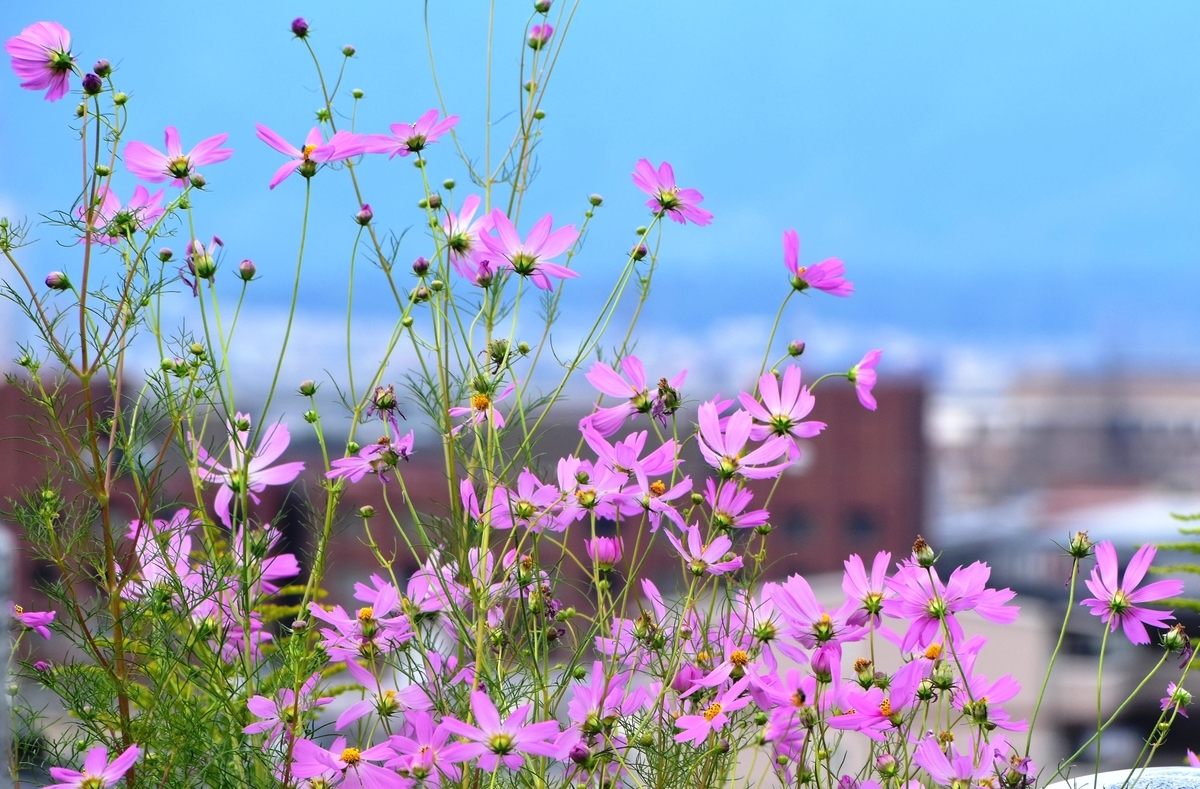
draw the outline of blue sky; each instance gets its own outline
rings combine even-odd
[[[966,359],[1009,370],[1040,365],[1200,368],[1200,221],[1200,51],[1193,45],[1200,7],[1190,3],[717,3],[585,2],[576,15],[550,98],[530,216],[551,210],[562,221],[577,221],[590,192],[606,196],[580,265],[585,277],[610,277],[646,213],[628,175],[638,157],[672,161],[682,184],[700,188],[716,218],[711,228],[669,228],[661,275],[646,318],[644,342],[700,357],[716,337],[750,341],[761,333],[785,291],[779,237],[786,227],[800,231],[805,261],[841,256],[859,290],[849,301],[814,296],[788,315],[784,333],[808,340],[816,364],[841,367],[870,347],[883,346],[894,369],[921,369],[937,377]],[[203,234],[220,233],[234,259],[253,258],[265,275],[253,295],[255,308],[267,313],[283,298],[293,264],[303,192],[298,178],[269,193],[265,184],[281,159],[252,136],[256,120],[298,139],[311,124],[316,82],[305,53],[286,28],[296,14],[310,19],[316,48],[332,62],[346,42],[359,50],[344,87],[366,90],[358,128],[379,129],[434,107],[419,2],[342,3],[211,2],[173,5],[127,0],[115,14],[76,0],[5,0],[0,17],[5,38],[35,20],[53,17],[71,29],[82,63],[106,56],[120,65],[119,82],[132,96],[130,138],[159,143],[164,125],[176,124],[186,144],[219,131],[230,131],[235,159],[207,171],[213,193],[203,206]],[[50,105],[19,89],[10,74],[0,84],[0,209],[30,217],[70,200],[75,176],[69,100]],[[431,3],[439,75],[467,147],[480,151],[487,4]],[[303,303],[309,316],[340,316],[345,262],[353,235],[351,194],[345,180],[330,172],[317,178],[320,231],[312,235]],[[364,178],[379,221],[398,231],[419,225],[417,172],[405,163],[379,160]],[[525,2],[506,0],[497,19],[496,105],[515,100],[514,64],[527,11]],[[465,179],[449,145],[431,151],[431,176]],[[45,242],[27,253],[39,272],[63,263]],[[424,252],[416,232],[406,239],[402,260]],[[367,301],[362,315],[387,316],[386,303]]]

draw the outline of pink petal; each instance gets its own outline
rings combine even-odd
[[[260,123],[255,123],[256,136],[261,140],[277,151],[293,157],[301,157],[301,152],[288,142],[279,134],[264,125]]]

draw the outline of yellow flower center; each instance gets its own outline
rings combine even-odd
[[[708,651],[703,651],[698,652],[696,658],[698,662],[707,662],[710,658]]]
[[[879,713],[885,717],[890,717],[892,714],[892,707],[890,703],[890,699],[884,698],[879,706]]]
[[[19,615],[24,613],[24,610],[22,606],[18,605],[14,605],[14,607],[15,613]]]
[[[315,150],[317,146],[309,144],[302,146],[301,153],[304,160],[309,160],[311,155]]]
[[[358,609],[357,614],[357,619],[361,622],[366,622],[371,620],[374,618],[373,611],[373,607],[369,606]]]
[[[472,408],[478,411],[484,411],[489,407],[491,400],[486,394],[476,394],[472,396],[471,401]]]
[[[749,656],[744,650],[735,650],[730,657],[730,662],[734,664],[735,666],[744,667],[749,664]]]
[[[361,759],[361,753],[358,748],[348,747],[343,750],[340,757],[343,762],[349,766],[352,766],[358,763]]]
[[[934,660],[939,659],[942,647],[940,644],[931,644],[926,649],[924,654],[927,659]]]
[[[651,484],[649,490],[652,495],[656,497],[660,497],[666,492],[667,488],[665,484],[660,480],[657,480]]]
[[[703,714],[705,719],[710,722],[718,715],[722,712],[722,706],[719,702],[714,702],[707,708]]]

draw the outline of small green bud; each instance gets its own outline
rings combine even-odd
[[[77,118],[82,118],[86,113],[86,103],[81,103],[76,107],[75,114]]]
[[[527,355],[531,352],[531,348],[528,343],[523,341],[518,343],[517,348],[517,352],[522,355]]]
[[[755,532],[760,535],[764,536],[770,534],[774,529],[773,525],[768,522],[759,525],[755,527]]]
[[[306,379],[299,384],[299,391],[300,395],[310,397],[314,395],[317,389],[316,383],[310,379]]]
[[[419,169],[423,169],[425,166],[425,161],[418,156],[413,162],[413,166]]]
[[[356,48],[351,45],[345,45],[342,50],[342,54],[346,57],[353,57],[356,52]]]
[[[528,81],[523,85],[523,89],[527,92],[532,92],[534,85],[533,81]]]
[[[129,97],[124,92],[117,92],[113,97],[113,101],[116,106],[124,106],[127,102]]]
[[[427,209],[429,206],[429,202],[426,198],[422,198],[417,202],[417,207],[421,209]]]
[[[358,514],[360,518],[369,519],[375,515],[375,508],[370,505],[364,505],[359,508]]]
[[[190,176],[189,181],[192,187],[198,189],[203,189],[206,185],[206,180],[200,173],[196,173]]]
[[[581,665],[577,665],[573,670],[572,675],[575,680],[583,680],[586,678],[587,672],[585,667]]]
[[[433,279],[429,284],[429,288],[434,292],[440,292],[444,287],[444,282],[439,279]]]
[[[594,217],[594,211],[590,210],[585,211],[584,215],[585,217],[590,219],[590,218]]]
[[[357,88],[352,90],[351,94],[353,98],[357,100],[361,100],[365,95],[363,90]]]
[[[597,194],[593,194],[589,196],[589,202],[592,206],[597,207],[601,206],[603,203],[603,199],[601,195]]]
[[[296,619],[291,624],[291,629],[295,632],[302,632],[306,630],[308,626],[307,621],[302,619]]]
[[[649,748],[655,744],[655,740],[653,734],[649,732],[645,732],[638,737],[638,744],[644,748]]]
[[[691,493],[691,500],[694,505],[699,505],[703,503],[704,499],[701,493]]]
[[[539,120],[543,120],[546,116],[545,110],[537,109],[533,114],[534,119]]]
[[[105,177],[109,176],[112,172],[111,168],[106,165],[102,164],[97,164],[94,169],[95,173],[98,177]]]
[[[635,229],[635,234],[639,236],[644,236],[647,232],[648,228],[644,226],[640,226]]]
[[[806,344],[799,340],[793,340],[788,347],[788,354],[793,357],[798,357],[802,355],[806,348]]]
[[[405,316],[402,321],[402,325],[406,328],[410,328],[413,324],[414,320],[413,320],[412,316]]]
[[[936,563],[936,556],[933,550],[923,538],[919,534],[917,539],[913,546],[913,556],[919,566],[923,568],[930,568]]]
[[[559,612],[557,619],[560,621],[568,621],[572,619],[578,614],[574,607],[566,607]]]
[[[250,423],[248,418],[243,417],[234,421],[234,426],[237,431],[242,432],[247,432],[250,428]]]
[[[1089,538],[1088,532],[1084,531],[1079,531],[1074,533],[1069,541],[1068,552],[1074,559],[1082,559],[1090,555],[1093,544]]]
[[[331,119],[331,114],[328,108],[321,107],[316,112],[316,117],[318,121],[322,123],[329,122]]]
[[[455,189],[456,182],[452,179],[446,179],[443,183],[443,188],[449,191]]]
[[[319,415],[316,410],[310,409],[303,414],[303,418],[307,423],[312,424],[316,423],[319,419]]]
[[[346,446],[346,450],[348,454],[355,454],[362,448],[358,443],[353,441],[349,441]]]
[[[203,357],[206,353],[205,349],[203,345],[197,342],[190,345],[189,348],[189,352],[194,355],[199,357]]]

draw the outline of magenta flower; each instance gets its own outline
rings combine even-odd
[[[407,734],[390,736],[388,744],[397,757],[386,762],[385,766],[405,770],[411,777],[435,786],[440,785],[442,772],[452,780],[458,779],[459,772],[453,763],[471,758],[462,754],[465,745],[458,742],[450,742],[451,733],[441,724],[435,725],[433,717],[427,712],[415,711],[406,714]]]
[[[111,189],[102,188],[98,195],[99,200],[92,213],[91,226],[96,242],[108,245],[118,244],[123,239],[132,237],[134,233],[148,229],[163,215],[164,211],[161,207],[164,191],[160,190],[151,195],[145,186],[138,184],[127,205],[123,207],[120,200]],[[87,221],[87,210],[82,205],[75,211],[80,220]]]
[[[468,415],[468,419],[461,424],[452,428],[451,435],[457,435],[469,425],[483,425],[491,421],[496,429],[502,429],[507,425],[500,411],[496,408],[496,404],[505,399],[515,391],[515,384],[510,383],[499,394],[478,392],[472,395],[469,406],[452,407],[448,411],[448,415],[452,418]]]
[[[883,609],[888,616],[908,620],[910,624],[901,644],[901,650],[907,652],[926,648],[939,637],[942,618],[946,622],[952,641],[956,643],[964,639],[964,633],[954,614],[972,610],[989,621],[1007,625],[1016,619],[1019,607],[1006,605],[1016,594],[1009,589],[998,590],[986,588],[991,569],[980,561],[967,566],[956,568],[944,585],[934,569],[927,570],[912,564],[905,566],[886,583],[897,597],[885,601]]]
[[[307,739],[296,740],[293,753],[292,775],[301,779],[320,778],[326,780],[326,786],[336,785],[348,789],[404,789],[411,784],[391,770],[369,762],[383,760],[393,755],[389,745],[385,743],[363,750],[347,746],[345,737],[337,737],[328,751]],[[311,785],[318,785],[314,780]]]
[[[719,490],[715,481],[709,478],[706,482],[705,500],[712,511],[712,524],[723,530],[734,528],[752,528],[768,522],[771,513],[764,509],[745,511],[753,499],[753,492],[748,488],[741,488],[728,482],[721,483]]]
[[[1166,688],[1167,695],[1161,699],[1161,710],[1165,711],[1170,707],[1174,707],[1179,714],[1185,717],[1189,717],[1185,708],[1192,700],[1192,694],[1182,687],[1171,681]]]
[[[457,124],[459,116],[450,116],[439,122],[439,111],[435,108],[426,112],[414,124],[398,123],[390,125],[391,135],[383,134],[368,135],[367,143],[367,153],[388,153],[390,158],[398,155],[405,157],[412,153],[418,153],[428,145],[437,141],[439,137],[447,132]]]
[[[198,442],[194,442],[201,480],[220,485],[214,503],[214,509],[221,522],[230,527],[231,508],[235,495],[247,494],[256,504],[259,500],[258,496],[267,486],[288,484],[295,480],[304,468],[304,462],[294,462],[271,466],[286,450],[290,442],[290,434],[286,425],[281,422],[266,428],[256,450],[252,451],[248,448],[250,420],[248,415],[237,413],[235,417],[236,430],[230,425],[231,438],[229,445],[230,465],[225,466],[210,456]]]
[[[70,33],[57,22],[38,22],[25,28],[20,34],[9,39],[4,46],[11,58],[12,69],[22,81],[20,87],[29,90],[46,90],[45,100],[56,101],[64,96],[69,88],[69,78],[75,66],[75,61],[70,51]]]
[[[383,718],[390,718],[401,712],[408,712],[413,710],[428,711],[434,706],[422,686],[411,684],[398,689],[383,688],[379,680],[369,671],[353,660],[347,660],[344,664],[347,670],[362,687],[371,693],[371,695],[349,706],[338,718],[335,723],[335,730],[340,730],[373,711]]]
[[[49,771],[51,776],[57,783],[47,786],[46,789],[106,789],[115,785],[137,761],[141,754],[141,749],[133,744],[109,763],[107,747],[98,746],[89,750],[86,755],[82,773],[67,768],[51,767]]]
[[[917,700],[916,691],[923,678],[920,664],[915,661],[904,664],[895,674],[886,691],[875,686],[865,690],[853,685],[847,693],[848,705],[852,712],[830,718],[829,725],[835,729],[858,731],[879,742],[886,742],[886,733],[901,725],[909,709]]]
[[[48,626],[55,618],[56,612],[52,611],[46,612],[25,612],[22,606],[13,604],[13,616],[25,628],[35,631],[45,639],[49,640],[51,636]]]
[[[481,248],[480,234],[492,230],[492,218],[490,213],[486,213],[479,217],[475,216],[482,202],[478,195],[469,195],[463,202],[461,209],[457,212],[446,209],[443,227],[450,260],[460,274],[467,277],[471,272],[464,261]]]
[[[744,565],[741,556],[735,556],[729,560],[725,560],[725,556],[732,546],[732,540],[726,536],[719,536],[707,545],[702,542],[698,524],[694,524],[687,528],[687,547],[668,529],[667,538],[681,555],[689,564],[691,571],[696,575],[708,574],[719,575],[739,569]]]
[[[401,605],[399,594],[395,587],[376,575],[371,575],[372,586],[355,583],[355,598],[369,605],[358,608],[352,617],[338,604],[327,611],[315,602],[308,604],[311,615],[334,627],[321,629],[323,644],[332,661],[351,661],[361,657],[374,657],[377,653],[394,651],[413,637],[409,618],[400,611]]]
[[[721,693],[705,708],[701,714],[683,715],[676,719],[675,726],[681,730],[674,738],[676,742],[693,742],[698,746],[712,733],[721,730],[729,720],[729,714],[746,706],[752,699],[748,696],[741,695],[749,683],[749,678],[744,678]]]
[[[477,727],[450,717],[442,718],[442,726],[451,733],[465,739],[460,755],[463,760],[478,757],[478,768],[487,772],[495,770],[501,762],[510,769],[519,769],[525,761],[522,753],[540,756],[554,756],[560,748],[550,739],[560,734],[557,722],[552,720],[525,725],[532,706],[527,704],[516,709],[502,723],[497,709],[485,692],[476,691],[471,694],[471,707]]]
[[[188,508],[180,508],[170,520],[154,519],[149,523],[138,520],[132,521],[126,536],[135,542],[135,550],[138,560],[140,578],[129,579],[122,588],[121,595],[132,600],[150,592],[157,585],[172,586],[177,583],[188,589],[200,586],[203,582],[202,576],[190,567],[193,539],[190,532],[197,523]]]
[[[642,362],[635,356],[630,355],[621,360],[624,377],[613,368],[601,362],[596,362],[584,377],[602,394],[624,400],[621,404],[606,408],[599,408],[580,422],[581,429],[586,423],[602,436],[607,437],[616,432],[627,419],[632,419],[638,414],[644,414],[653,412],[655,400],[648,389],[646,373]],[[687,371],[683,370],[669,382],[669,387],[677,389],[682,386],[686,378]]]
[[[346,478],[350,483],[357,483],[369,473],[378,475],[381,482],[388,483],[387,471],[395,467],[399,459],[406,459],[412,454],[415,437],[414,432],[410,430],[408,434],[394,444],[385,436],[375,443],[362,448],[354,456],[336,459],[331,462],[331,470],[324,475],[328,479]]]
[[[184,155],[177,129],[173,125],[165,129],[165,154],[140,141],[133,141],[126,145],[124,156],[127,169],[141,179],[155,183],[170,179],[173,186],[183,187],[194,173],[196,167],[223,162],[232,155],[233,149],[219,147],[228,139],[228,134],[222,133],[203,140],[190,151]]]
[[[539,24],[531,26],[527,42],[529,47],[535,50],[540,50],[548,44],[554,32],[554,28],[549,24]]]
[[[319,164],[347,159],[365,153],[367,146],[363,136],[343,131],[338,132],[326,142],[319,127],[313,127],[308,134],[302,147],[297,149],[272,130],[262,124],[256,124],[256,133],[258,138],[277,151],[293,158],[276,171],[269,184],[269,188],[273,189],[298,169],[303,177],[309,178],[316,174]]]
[[[587,554],[596,564],[600,570],[606,571],[611,570],[621,560],[623,551],[623,540],[619,537],[614,538],[600,536],[584,541]]]
[[[1156,555],[1157,547],[1151,544],[1145,545],[1134,554],[1126,568],[1122,582],[1118,583],[1118,560],[1116,550],[1111,540],[1096,544],[1095,552],[1097,562],[1086,584],[1094,596],[1084,600],[1079,604],[1089,606],[1092,614],[1098,616],[1115,631],[1120,624],[1132,644],[1149,644],[1150,640],[1145,624],[1166,628],[1171,613],[1144,608],[1137,604],[1162,600],[1180,595],[1185,587],[1179,580],[1164,580],[1151,583],[1137,589]]]
[[[684,224],[689,220],[702,227],[711,223],[713,214],[698,207],[703,200],[703,195],[695,189],[681,189],[676,185],[674,172],[670,164],[664,161],[657,169],[646,159],[642,159],[637,162],[632,177],[636,186],[652,198],[645,203],[656,215],[665,212],[677,223]]]
[[[861,404],[869,410],[876,410],[877,404],[872,392],[877,380],[877,374],[875,368],[880,360],[882,351],[877,349],[868,352],[859,363],[852,367],[847,375],[848,380],[855,386],[856,393]]]
[[[317,671],[301,687],[299,697],[291,687],[281,688],[273,699],[260,695],[256,695],[247,700],[247,708],[260,720],[243,728],[243,734],[255,734],[268,731],[268,736],[264,744],[264,750],[268,748],[269,744],[287,732],[287,728],[296,722],[303,714],[316,707],[325,705],[332,701],[332,697],[315,697],[314,692],[321,679],[321,674]]]
[[[879,615],[883,607],[883,601],[891,596],[886,585],[887,571],[891,558],[890,552],[881,551],[877,553],[872,565],[870,576],[868,577],[861,557],[855,554],[844,562],[845,571],[842,586],[843,591],[848,598],[859,603],[859,607],[851,617],[852,622],[862,625],[871,620],[876,628],[880,623]]]
[[[760,403],[747,393],[741,393],[739,399],[744,409],[760,423],[752,427],[750,437],[754,440],[761,440],[772,435],[789,438],[792,444],[791,456],[799,457],[799,452],[794,439],[815,437],[826,427],[825,423],[814,421],[802,421],[813,409],[815,402],[807,387],[801,386],[801,369],[793,365],[784,370],[781,382],[772,371],[764,373],[759,380]]]
[[[811,287],[839,297],[849,297],[854,291],[853,284],[843,279],[844,265],[838,258],[830,258],[807,267],[799,267],[800,240],[795,230],[787,230],[783,234],[785,264],[792,275],[792,286],[800,292]]]
[[[789,451],[790,441],[779,436],[771,436],[756,449],[746,452],[745,447],[752,433],[752,417],[747,411],[739,410],[728,418],[723,431],[715,402],[710,401],[702,404],[698,409],[699,435],[698,446],[706,462],[717,470],[722,478],[729,479],[738,475],[751,479],[763,479],[776,477],[789,465],[789,461],[765,466]]]
[[[579,235],[572,224],[551,232],[553,219],[549,213],[534,225],[523,242],[505,212],[497,208],[491,214],[493,227],[497,235],[486,233],[480,235],[480,240],[491,252],[504,258],[503,266],[521,276],[529,277],[536,286],[544,290],[554,290],[549,277],[561,279],[579,277],[578,273],[564,266],[548,262],[550,258],[556,257],[572,247]]]
[[[865,629],[851,622],[855,601],[849,600],[830,613],[817,599],[810,585],[802,575],[794,574],[782,583],[771,588],[771,600],[789,628],[789,634],[806,647],[810,649],[827,646],[839,648],[842,643],[860,640],[866,635]]]
[[[916,749],[913,761],[920,767],[938,784],[949,787],[962,787],[978,785],[980,780],[989,776],[994,776],[994,767],[991,759],[982,757],[976,758],[971,754],[961,755],[951,744],[949,756],[943,751],[936,738],[930,737],[920,743]],[[981,741],[980,745],[986,750],[987,745]]]

